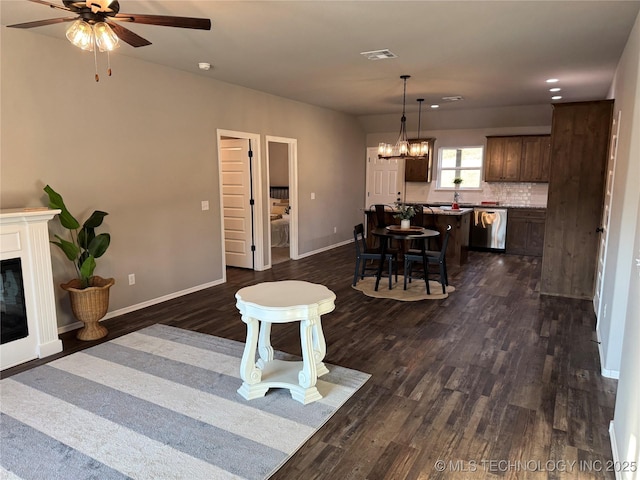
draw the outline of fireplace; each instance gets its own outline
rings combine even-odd
[[[50,210],[46,208],[0,210],[0,257],[1,273],[0,296],[0,368],[5,369],[33,359],[45,357],[62,351],[62,343],[58,337],[57,325],[49,242],[48,223],[59,210]]]
[[[22,269],[21,258],[15,258],[6,260],[0,260],[0,314],[2,318],[0,322],[0,344],[9,343],[27,337],[29,333],[24,293],[24,285],[22,275]]]

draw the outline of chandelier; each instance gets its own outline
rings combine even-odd
[[[67,39],[74,45],[86,51],[94,52],[94,59],[96,71],[95,76],[96,83],[100,80],[97,70],[97,49],[101,52],[107,52],[108,65],[107,72],[109,77],[111,74],[109,52],[115,50],[119,45],[119,39],[108,24],[104,22],[97,22],[93,25],[83,19],[78,19],[72,23],[66,32]]]
[[[394,158],[414,157],[418,158],[427,156],[429,151],[429,146],[428,142],[420,140],[413,142],[408,139],[406,129],[406,84],[411,75],[403,75],[400,78],[404,81],[403,90],[403,106],[399,136],[397,142],[393,145],[383,142],[379,143],[378,150],[378,157],[387,159]],[[418,138],[420,138],[420,131],[421,113],[423,98],[417,100],[419,103]]]

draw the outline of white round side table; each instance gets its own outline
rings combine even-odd
[[[321,324],[321,315],[334,311],[336,295],[325,286],[302,281],[286,280],[287,281],[267,282],[240,289],[235,296],[237,300],[236,305],[241,314],[242,321],[247,324],[247,336],[239,373],[244,384],[237,390],[239,394],[248,400],[264,396],[269,388],[286,388],[290,390],[292,398],[306,405],[323,397],[316,388],[317,377],[329,372],[323,362],[326,352],[326,346]],[[274,358],[270,337],[272,323],[287,323],[300,321],[302,362],[278,360]],[[256,362],[256,347],[260,358]]]

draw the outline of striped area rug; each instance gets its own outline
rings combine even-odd
[[[175,479],[204,480],[240,478],[251,479],[268,478],[368,380],[369,374],[327,364],[330,372],[318,379],[317,387],[324,398],[305,406],[293,400],[288,390],[271,389],[264,398],[247,401],[235,392],[241,384],[239,372],[243,343],[163,325],[155,325],[2,380],[0,384],[1,410],[0,478],[15,479]],[[277,353],[278,358],[287,358],[287,354]]]

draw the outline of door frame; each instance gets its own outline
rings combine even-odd
[[[290,258],[295,259],[299,259],[298,228],[298,174],[297,151],[297,139],[267,135],[265,136],[266,152],[266,166],[267,188],[270,188],[269,167],[269,153],[268,143],[280,143],[287,144],[288,148],[288,168],[289,190],[290,220],[289,229],[289,240]],[[271,247],[271,238],[269,234],[268,239],[269,250]],[[268,266],[271,267],[271,258]]]
[[[224,213],[223,192],[221,158],[221,143],[222,137],[227,137],[250,140],[253,154],[253,163],[251,171],[251,180],[253,184],[253,197],[254,201],[253,224],[252,226],[255,249],[254,254],[254,271],[258,271],[265,270],[264,261],[264,247],[263,236],[258,233],[264,232],[263,205],[262,171],[261,164],[261,150],[260,135],[252,133],[221,129],[216,129],[219,184],[220,225],[221,243],[221,257],[223,276],[223,281],[226,282],[226,268],[224,228]]]
[[[620,129],[621,113],[621,109],[613,116],[610,142],[609,147],[609,156],[607,164],[604,198],[604,202],[600,227],[604,229],[600,234],[600,238],[596,268],[594,296],[592,301],[596,318],[596,330],[599,334],[600,321],[606,316],[606,311],[607,305],[602,303],[602,298],[605,286],[604,281],[604,276],[606,269],[606,262],[608,249],[611,217],[611,211],[614,194],[615,182],[615,172],[617,160],[617,148]]]

